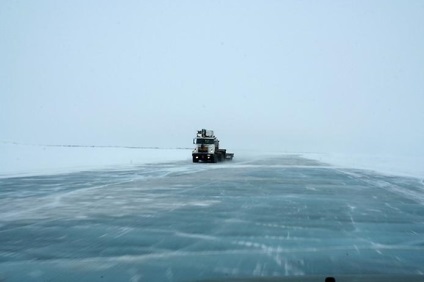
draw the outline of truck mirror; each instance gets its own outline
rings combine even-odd
[[[195,142],[196,139],[194,137],[193,142],[193,144],[197,144]]]

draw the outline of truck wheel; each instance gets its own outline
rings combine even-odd
[[[217,156],[216,155],[212,155],[210,160],[211,160],[212,163],[216,163],[217,161],[216,157],[217,159]]]

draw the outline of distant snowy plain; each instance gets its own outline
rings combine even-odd
[[[103,169],[117,169],[130,168],[134,166],[149,163],[160,163],[178,161],[191,161],[191,149],[185,148],[159,148],[127,147],[75,146],[28,145],[9,143],[0,143],[0,178],[16,176],[41,175]],[[337,167],[363,169],[391,175],[424,178],[424,156],[367,155],[363,154],[349,154],[298,152],[297,155],[316,160]],[[266,156],[284,155],[288,153],[240,150],[235,153],[235,158],[242,160],[248,160]]]
[[[174,161],[188,160],[191,156],[189,149],[173,149],[141,148],[117,147],[81,146],[35,145],[13,144],[9,143],[7,144],[0,144],[0,177],[40,175],[75,172],[82,171],[102,169],[118,169],[129,168],[135,165],[150,163],[160,163]]]

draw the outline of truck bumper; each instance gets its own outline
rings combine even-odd
[[[210,154],[204,153],[203,154],[199,153],[194,153],[192,154],[193,160],[193,162],[200,162],[198,161],[207,162],[214,162],[214,154]]]

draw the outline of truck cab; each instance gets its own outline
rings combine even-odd
[[[234,154],[228,154],[225,149],[219,149],[219,141],[214,134],[215,133],[211,130],[202,129],[197,132],[197,136],[193,140],[193,144],[195,144],[195,147],[192,153],[193,162],[200,162],[198,161],[206,162],[210,162],[214,163],[228,159],[232,159]]]

